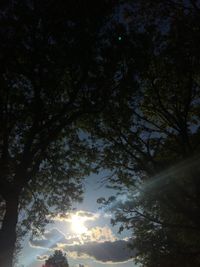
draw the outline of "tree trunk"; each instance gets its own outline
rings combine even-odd
[[[14,197],[16,198],[10,198],[6,200],[6,210],[2,224],[2,226],[0,232],[0,267],[12,267],[13,263],[13,257],[15,249],[16,237],[16,229],[18,217],[18,197]]]

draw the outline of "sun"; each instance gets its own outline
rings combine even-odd
[[[73,232],[75,232],[75,233],[80,235],[87,232],[88,230],[86,226],[84,225],[85,219],[82,217],[77,215],[73,215],[71,219],[71,227]]]

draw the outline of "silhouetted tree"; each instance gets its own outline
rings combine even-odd
[[[112,172],[109,178],[111,185],[118,190],[118,195],[106,200],[101,198],[99,202],[103,203],[116,214],[112,224],[121,223],[120,232],[125,228],[132,229],[134,237],[133,247],[139,252],[136,260],[146,267],[159,266],[199,266],[200,260],[199,215],[200,211],[199,154],[200,132],[200,122],[199,118],[200,110],[200,51],[198,47],[200,36],[200,11],[197,1],[155,1],[155,5],[150,1],[130,1],[125,14],[129,24],[129,32],[122,43],[123,57],[122,61],[124,68],[119,81],[119,87],[123,88],[124,95],[120,106],[118,102],[108,107],[104,119],[96,124],[96,135],[102,138],[102,147],[101,152],[102,158],[101,165]]]
[[[42,266],[45,267],[69,267],[68,262],[66,257],[66,253],[65,255],[62,251],[58,250],[56,250],[52,256],[51,256],[46,260],[44,265]]]
[[[82,186],[81,179],[96,167],[92,163],[95,159],[95,150],[90,140],[87,143],[83,130],[84,121],[98,113],[102,110],[112,95],[113,73],[114,68],[108,70],[109,58],[100,52],[111,45],[105,39],[105,24],[113,6],[112,1],[75,1],[55,1],[21,0],[19,1],[5,1],[1,3],[0,18],[1,22],[0,37],[1,60],[0,115],[1,126],[0,133],[0,218],[1,222],[0,237],[0,267],[11,267],[17,238],[24,235],[27,231],[31,230],[33,234],[37,234],[42,230],[53,214],[64,213],[70,209],[72,201],[81,201]]]

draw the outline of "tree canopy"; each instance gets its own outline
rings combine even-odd
[[[56,250],[53,255],[49,256],[50,257],[46,260],[44,265],[42,266],[45,267],[69,267],[68,262],[66,256],[62,251],[58,250]]]
[[[146,267],[159,266],[199,266],[200,259],[199,218],[199,159],[200,123],[199,118],[200,110],[199,63],[200,55],[198,45],[200,34],[199,22],[200,9],[195,1],[156,1],[155,5],[148,1],[135,1],[124,10],[125,16],[129,24],[129,28],[122,44],[124,52],[121,61],[124,67],[118,82],[124,93],[120,106],[117,102],[109,107],[102,120],[96,124],[96,134],[104,144],[104,148],[100,152],[102,156],[100,160],[101,164],[112,173],[109,177],[110,186],[117,190],[117,195],[107,200],[99,198],[99,202],[103,204],[115,214],[112,224],[120,223],[120,232],[125,228],[132,230],[134,238],[133,246],[138,252],[135,261]],[[110,115],[114,109],[116,116]]]
[[[0,266],[5,267],[12,266],[12,259],[18,238],[31,230],[32,234],[40,233],[53,214],[69,211],[73,201],[80,201],[83,190],[81,179],[95,169],[94,161],[96,152],[90,141],[86,139],[83,130],[84,121],[91,115],[101,112],[112,93],[113,73],[106,71],[109,59],[104,57],[102,51],[109,49],[110,44],[106,33],[105,26],[111,18],[113,7],[113,3],[106,1],[95,3],[91,1],[77,1],[76,5],[71,1],[21,1],[3,1],[0,15],[1,23],[0,35],[1,39],[1,56],[0,118],[2,125],[0,132],[0,216],[1,221],[0,240]]]
[[[100,167],[110,171],[109,185],[118,190],[115,197],[98,200],[112,210],[115,217],[111,222],[120,224],[120,231],[127,228],[132,230],[134,238],[133,247],[138,252],[135,260],[146,267],[200,266],[199,214],[200,210],[199,155],[200,131],[200,55],[199,51],[200,29],[200,7],[198,1],[161,0],[151,1],[117,1],[118,9],[115,9],[115,1],[77,1],[75,6],[73,1],[54,1],[23,0],[2,2],[0,38],[1,59],[0,118],[2,125],[0,132],[0,266],[7,267],[12,266],[13,255],[18,239],[30,230],[34,234],[39,234],[54,215],[69,211],[73,201],[81,200],[83,177]],[[62,256],[59,251],[49,258],[50,263],[56,254]]]

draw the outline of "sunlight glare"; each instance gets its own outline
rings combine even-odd
[[[75,232],[77,234],[82,234],[87,232],[88,230],[86,226],[84,225],[85,219],[83,217],[75,215],[73,215],[71,221],[71,225],[73,232]]]

